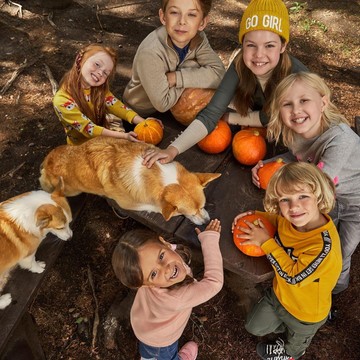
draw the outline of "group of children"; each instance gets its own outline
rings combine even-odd
[[[221,117],[233,125],[266,126],[268,140],[285,145],[290,152],[280,155],[288,163],[273,176],[266,191],[263,214],[278,228],[273,238],[269,235],[261,221],[256,226],[247,222],[248,228],[242,228],[244,243],[260,245],[274,269],[273,285],[248,315],[245,326],[249,333],[260,336],[275,332],[283,335],[275,344],[258,343],[256,350],[262,359],[298,359],[303,355],[316,332],[326,321],[331,310],[332,296],[346,289],[349,283],[351,257],[359,242],[360,220],[360,140],[332,102],[329,88],[321,77],[308,71],[306,66],[286,52],[290,34],[288,10],[282,0],[251,0],[242,17],[239,32],[240,51],[226,71],[220,59],[211,47],[203,31],[208,23],[212,0],[162,0],[159,15],[162,25],[148,35],[140,45],[134,58],[132,76],[124,91],[122,102],[110,92],[109,83],[115,72],[116,54],[113,49],[96,44],[89,45],[79,52],[71,69],[63,78],[53,102],[56,113],[64,127],[68,144],[76,145],[96,136],[112,136],[138,142],[135,132],[111,130],[108,114],[112,114],[134,125],[157,112],[165,112],[175,105],[185,88],[212,88],[217,90],[210,102],[180,136],[166,149],[155,149],[144,155],[143,166],[151,167],[154,162],[168,163],[195,144],[213,130]],[[138,290],[131,311],[131,324],[138,340],[141,359],[188,360],[197,358],[198,345],[191,340],[178,351],[178,342],[190,316],[192,307],[207,301],[221,290],[223,283],[222,257],[219,248],[221,225],[219,220],[213,219],[202,233],[196,229],[204,257],[204,277],[198,281],[193,278],[189,265],[190,255],[189,249],[181,245],[170,244],[150,231],[137,230],[124,234],[114,252],[112,261],[115,274],[124,285]],[[252,168],[253,185],[259,186],[258,170],[268,159]],[[239,214],[234,220],[233,227],[239,218],[255,210]]]

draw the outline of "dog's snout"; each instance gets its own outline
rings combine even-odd
[[[64,229],[61,231],[54,232],[54,236],[55,235],[60,239],[65,241],[71,239],[73,234],[73,232],[69,227],[68,229]]]
[[[68,234],[68,235],[66,239],[64,240],[68,240],[71,239],[73,235],[73,232],[70,228]]]
[[[208,212],[203,208],[204,209],[201,209],[197,215],[189,216],[187,216],[187,218],[197,225],[202,225],[208,222],[210,219]]]

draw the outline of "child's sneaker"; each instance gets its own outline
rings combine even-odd
[[[256,347],[257,354],[262,358],[260,359],[269,360],[295,360],[295,359],[287,354],[285,349],[284,346],[284,342],[282,339],[278,339],[275,344],[263,343],[258,343]]]
[[[181,348],[179,352],[179,356],[181,360],[194,360],[197,358],[198,350],[198,345],[193,341],[189,341]]]
[[[334,306],[332,306],[328,315],[327,322],[332,324],[333,323],[334,323],[338,316],[338,309]]]

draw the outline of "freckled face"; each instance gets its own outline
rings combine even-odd
[[[167,5],[165,12],[160,9],[159,12],[160,21],[166,28],[168,34],[176,46],[180,48],[184,47],[194,38],[198,31],[202,31],[206,26],[208,21],[207,17],[204,18],[201,8],[196,0],[170,0]]]
[[[277,66],[281,54],[286,50],[286,45],[281,42],[280,36],[270,31],[260,30],[254,30],[246,33],[243,39],[243,59],[246,66],[257,76],[268,74]]]
[[[109,54],[105,52],[98,52],[88,58],[84,63],[81,69],[82,80],[82,84],[83,88],[89,88],[95,86],[99,86],[105,83],[105,82],[113,69],[114,65],[113,61]]]
[[[306,85],[303,81],[298,80],[285,92],[280,105],[280,116],[285,126],[286,126],[301,136],[307,139],[313,138],[321,133],[322,113],[328,102],[326,96],[321,96],[316,90],[311,87]]]
[[[138,249],[139,259],[144,279],[144,285],[148,286],[165,287],[163,288],[169,287],[184,280],[187,274],[183,261],[180,255],[161,242],[151,242],[144,245]]]

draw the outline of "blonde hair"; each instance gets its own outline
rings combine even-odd
[[[70,95],[75,101],[81,112],[84,114],[96,124],[102,126],[106,126],[106,111],[105,96],[109,89],[109,82],[114,77],[116,69],[117,57],[116,51],[112,48],[96,44],[91,44],[79,51],[71,68],[63,77],[60,83],[60,87]],[[90,94],[91,103],[93,104],[93,109],[90,108],[88,103],[85,98],[81,84],[82,75],[81,74],[81,69],[86,60],[98,52],[104,52],[108,54],[112,60],[114,65],[112,70],[103,85],[91,87]]]
[[[280,111],[281,104],[286,94],[296,81],[301,81],[307,86],[312,88],[319,93],[321,97],[326,97],[328,101],[327,105],[324,109],[321,119],[321,131],[323,132],[332,126],[344,123],[349,124],[345,117],[341,114],[335,104],[331,103],[331,91],[322,78],[316,74],[307,72],[297,72],[289,75],[279,83],[274,92],[270,106],[270,119],[267,128],[267,137],[269,141],[275,141],[277,144],[281,138],[284,145],[288,147],[294,142],[294,131],[285,126],[281,118]]]
[[[316,165],[304,162],[294,162],[285,165],[278,170],[271,178],[267,188],[264,200],[264,206],[265,210],[271,213],[280,213],[279,200],[283,193],[292,193],[297,192],[299,188],[301,188],[306,185],[315,196],[317,200],[318,207],[321,213],[327,214],[332,210],[335,204],[335,185],[328,175],[320,170]]]
[[[256,75],[245,65],[243,58],[243,50],[241,50],[234,60],[235,68],[239,78],[239,84],[234,97],[234,104],[237,111],[240,115],[245,116],[248,114],[248,110],[253,108],[253,98],[256,91],[257,81]],[[271,96],[277,84],[279,84],[281,80],[291,73],[291,60],[286,48],[285,51],[280,54],[279,62],[273,70],[271,76],[267,82],[265,87],[264,94],[266,101],[262,110],[266,113],[269,113]],[[279,36],[283,45],[285,44],[285,40]]]

